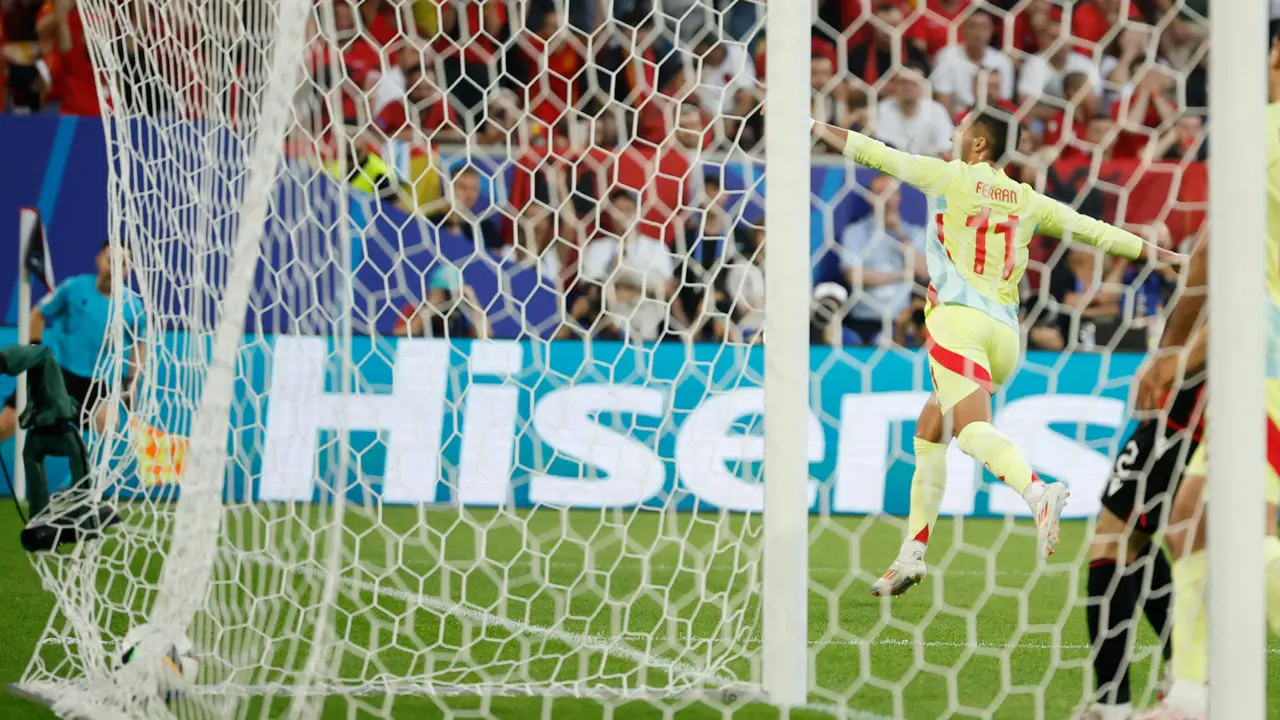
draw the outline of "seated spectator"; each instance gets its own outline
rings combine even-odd
[[[920,47],[903,39],[895,39],[894,31],[904,23],[903,8],[897,0],[874,0],[872,7],[874,18],[871,24],[873,35],[871,43],[856,43],[848,57],[848,71],[868,85],[874,85],[894,67],[894,43],[899,45],[901,62],[914,61],[928,65],[928,58]]]
[[[991,46],[996,20],[986,11],[980,9],[970,13],[960,28],[960,42],[946,47],[938,53],[932,77],[937,97],[954,115],[961,108],[973,107],[977,100],[973,93],[975,75],[983,68],[998,72],[1000,76],[999,100],[1007,100],[1013,97],[1015,68],[1012,59],[1004,53]]]
[[[373,195],[382,201],[393,202],[397,200],[400,190],[395,174],[378,154],[371,152],[366,143],[356,140],[347,143],[346,180],[354,190]],[[329,165],[330,172],[336,176],[340,169],[338,160],[334,160]]]
[[[841,237],[842,267],[853,296],[854,304],[845,323],[867,342],[873,342],[886,328],[891,334],[893,320],[908,303],[915,284],[928,284],[928,273],[926,259],[926,231],[923,227],[906,223],[899,213],[900,197],[898,182],[885,174],[871,180],[870,190],[874,213],[844,229]]]
[[[629,190],[619,189],[611,193],[606,211],[609,228],[587,243],[582,258],[581,277],[603,284],[617,268],[625,266],[636,273],[644,282],[643,290],[647,296],[664,302],[675,292],[675,259],[663,241],[640,233],[639,207],[636,195]]]
[[[1070,73],[1080,73],[1087,76],[1095,93],[1101,94],[1101,79],[1098,67],[1091,59],[1073,51],[1065,38],[1061,36],[1061,11],[1051,14],[1046,34],[1054,38],[1054,43],[1038,54],[1028,57],[1022,64],[1018,86],[1018,104],[1038,103],[1032,110],[1032,117],[1041,118],[1052,115],[1064,106],[1063,102],[1070,97],[1063,87],[1063,78]]]
[[[638,231],[639,208],[636,197],[629,190],[616,190],[610,194],[607,215],[610,227],[587,244],[582,256],[580,276],[582,280],[601,287],[602,310],[614,325],[625,329],[628,337],[646,342],[656,340],[665,326],[677,286],[675,259],[661,240],[643,235]]]
[[[1076,50],[1083,55],[1093,55],[1098,48],[1098,44],[1121,19],[1121,9],[1127,8],[1129,21],[1141,20],[1139,3],[1128,0],[1085,0],[1074,4],[1072,10],[1070,35],[1075,41]]]
[[[491,335],[486,315],[478,300],[473,288],[465,284],[461,270],[441,259],[431,277],[426,301],[416,305],[410,304],[401,309],[400,317],[393,328],[393,335],[397,337],[424,338],[465,338],[486,339]]]
[[[876,112],[875,136],[886,144],[914,154],[937,156],[949,154],[952,149],[951,137],[955,128],[945,107],[933,99],[928,91],[927,70],[922,64],[912,63],[899,70],[892,81],[894,88],[893,96],[880,102]]]
[[[498,250],[506,244],[497,225],[496,214],[492,206],[486,209],[482,217],[475,214],[475,209],[481,198],[481,175],[474,167],[466,166],[456,173],[451,183],[452,195],[450,208],[436,221],[442,229],[472,240],[476,247],[491,250]]]

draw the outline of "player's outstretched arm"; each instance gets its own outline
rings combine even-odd
[[[880,141],[857,132],[822,123],[811,121],[814,136],[829,147],[840,152],[849,159],[864,166],[879,170],[919,189],[927,195],[938,195],[942,193],[955,175],[955,168],[952,163],[937,158],[910,154],[887,146]]]
[[[1099,220],[1079,213],[1065,204],[1038,194],[1035,197],[1035,214],[1041,233],[1061,238],[1068,237],[1076,241],[1097,247],[1109,254],[1137,260],[1145,257],[1156,263],[1179,265],[1186,263],[1186,256],[1145,241],[1132,233]]]

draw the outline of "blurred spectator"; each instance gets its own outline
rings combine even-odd
[[[454,176],[451,183],[452,196],[449,210],[437,221],[441,228],[445,230],[472,240],[476,247],[491,250],[501,249],[505,243],[497,224],[496,213],[491,205],[484,210],[482,216],[476,216],[475,209],[481,201],[481,175],[474,167],[466,166],[458,171]]]
[[[912,63],[897,72],[892,82],[894,89],[892,97],[881,101],[877,107],[875,129],[875,136],[887,144],[910,153],[937,156],[948,154],[952,149],[951,135],[955,129],[946,108],[932,98],[927,88],[927,70],[922,64]]]
[[[371,152],[365,143],[358,140],[347,142],[346,176],[345,180],[356,190],[373,195],[386,202],[394,202],[398,197],[399,189],[394,173],[379,155]],[[335,160],[329,164],[330,172],[336,176],[340,171],[339,162]]]
[[[692,85],[683,54],[673,53],[661,62],[656,71],[656,91],[644,99],[638,104],[639,120],[638,138],[653,147],[661,146],[669,139],[677,126],[684,99],[690,95]]]
[[[493,92],[477,125],[476,140],[478,144],[499,144],[506,145],[520,141],[519,135],[511,136],[518,130],[522,116],[518,97],[510,89],[500,88]]]
[[[1058,321],[1058,314],[1042,303],[1041,298],[1032,296],[1024,291],[1023,295],[1025,299],[1020,312],[1020,321],[1026,332],[1028,350],[1062,351],[1066,345],[1063,330]]]
[[[1089,76],[1083,73],[1070,73],[1063,80],[1064,92],[1068,100],[1065,104],[1067,109],[1057,111],[1045,119],[1043,132],[1044,152],[1048,159],[1090,160],[1101,137],[1095,137],[1089,127],[1097,116],[1100,101],[1093,90]]]
[[[973,89],[976,75],[983,68],[998,72],[1000,76],[1000,100],[1007,100],[1013,97],[1015,72],[1012,58],[991,46],[996,21],[987,11],[980,9],[971,13],[960,26],[960,42],[946,47],[938,53],[932,79],[938,99],[954,114],[961,108],[974,107],[976,100]]]
[[[62,114],[71,115],[96,116],[102,114],[94,70],[89,54],[83,19],[77,0],[45,0],[37,27],[46,48],[46,62],[52,76],[49,98],[59,103]]]
[[[432,48],[440,59],[444,84],[454,105],[464,112],[475,113],[482,107],[497,81],[492,70],[507,50],[519,52],[512,40],[507,3],[500,0],[465,0],[461,2],[436,2],[432,0],[418,0],[414,5],[416,15],[420,6],[438,9],[435,28],[418,26],[419,37],[433,39]],[[533,15],[533,3],[530,7],[532,19]]]
[[[822,282],[814,287],[809,318],[810,330],[810,344],[832,347],[854,346],[862,344],[862,340],[856,332],[844,326],[841,321],[843,310],[849,299],[849,293],[843,286],[834,282]],[[762,338],[763,332],[756,336]]]
[[[754,96],[757,83],[754,65],[742,43],[711,37],[705,37],[696,44],[694,58],[697,69],[697,100],[703,110],[713,115],[730,114],[744,118],[756,102]]]
[[[898,182],[885,174],[872,179],[869,190],[873,213],[846,228],[841,235],[842,267],[855,302],[845,323],[866,342],[871,343],[886,329],[892,332],[892,322],[910,300],[912,289],[917,283],[924,285],[928,283],[925,228],[906,223],[900,215],[900,195]]]
[[[1141,67],[1135,75],[1133,84],[1126,88],[1126,95],[1112,108],[1112,116],[1121,131],[1114,141],[1113,151],[1116,158],[1137,158],[1141,156],[1146,146],[1155,136],[1155,129],[1167,123],[1172,123],[1181,112],[1177,105],[1176,88],[1176,79],[1165,66],[1152,64]]]
[[[1199,115],[1182,114],[1173,122],[1173,127],[1157,136],[1144,150],[1144,159],[1148,162],[1164,161],[1183,162],[1204,161],[1204,144],[1205,136],[1202,119]]]
[[[1092,55],[1100,42],[1116,24],[1121,21],[1121,10],[1127,8],[1129,21],[1137,21],[1141,19],[1139,3],[1132,0],[1085,0],[1074,4],[1071,10],[1070,34],[1074,40],[1077,51],[1086,55]]]
[[[610,277],[616,268],[625,266],[644,280],[645,295],[664,301],[675,292],[675,269],[674,258],[663,241],[640,233],[638,200],[634,193],[623,188],[610,193],[606,214],[609,228],[590,241],[583,252],[581,272],[583,278],[602,283]]]
[[[1053,44],[1038,54],[1027,58],[1022,65],[1018,85],[1018,100],[1020,104],[1038,103],[1045,99],[1063,101],[1069,97],[1063,87],[1063,78],[1070,73],[1081,73],[1087,76],[1095,92],[1101,93],[1101,79],[1098,67],[1091,59],[1073,51],[1068,42],[1068,38],[1061,36],[1061,10],[1051,14],[1045,34],[1053,38]],[[1035,117],[1042,117],[1052,114],[1062,107],[1061,101],[1041,105],[1031,111]]]
[[[763,220],[760,220],[748,237],[747,244],[734,253],[732,260],[726,263],[724,287],[728,302],[728,314],[741,339],[750,339],[764,328],[764,305],[765,280],[764,267],[766,249]]]
[[[401,54],[403,60],[378,82],[373,109],[374,125],[389,138],[406,138],[439,142],[461,140],[463,136],[458,118],[445,94],[438,89],[425,71],[421,57],[416,50],[406,49]]]
[[[665,325],[676,288],[675,260],[662,241],[641,234],[637,231],[639,210],[637,199],[629,190],[616,190],[610,194],[606,213],[609,227],[586,245],[581,262],[581,279],[602,287],[601,308],[612,324],[625,329],[627,337],[645,342],[656,340]]]
[[[43,95],[49,83],[47,66],[41,61],[37,23],[43,0],[0,0],[0,77],[6,81],[0,95],[0,110],[10,104],[14,111],[26,113],[39,111],[43,103]]]
[[[922,3],[925,11],[915,19],[908,31],[909,35],[923,42],[925,50],[929,57],[934,57],[950,42],[949,37],[950,28],[957,25],[960,17],[971,4],[971,0],[926,0]]]
[[[517,95],[526,98],[526,110],[533,118],[548,126],[556,126],[580,99],[587,60],[583,38],[569,26],[560,26],[555,6],[546,0],[537,0],[528,4],[525,30],[512,42],[506,55],[506,72],[502,79]]]
[[[894,44],[898,45],[901,62],[912,61],[928,64],[928,59],[921,48],[902,39],[895,39],[894,31],[904,24],[904,15],[902,7],[897,0],[873,0],[871,25],[873,29],[871,43],[856,43],[848,57],[848,69],[851,74],[859,78],[868,85],[876,85],[881,78],[894,68]]]
[[[486,339],[491,335],[486,315],[478,300],[473,288],[465,284],[461,270],[446,261],[441,261],[430,277],[426,301],[416,305],[410,304],[403,308],[392,332],[396,337],[429,338],[467,338]]]
[[[694,152],[700,149],[707,149],[715,142],[715,136],[713,130],[710,126],[711,119],[698,106],[691,104],[685,104],[680,107],[675,134],[675,138],[678,146],[687,152]]]

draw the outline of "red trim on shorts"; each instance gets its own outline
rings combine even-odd
[[[930,358],[949,371],[973,381],[989,393],[993,392],[991,376],[989,371],[976,362],[942,346],[934,342],[930,339],[927,343],[928,351]]]
[[[1116,560],[1109,558],[1102,558],[1091,561],[1088,568],[1092,569],[1107,565],[1116,565]]]
[[[1267,426],[1266,447],[1267,461],[1271,468],[1280,475],[1280,429],[1272,419],[1268,418]]]
[[[938,293],[935,287],[931,283],[927,288],[926,295],[926,299],[929,304],[937,306],[938,302]]]

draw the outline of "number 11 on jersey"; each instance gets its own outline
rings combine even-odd
[[[986,274],[987,236],[989,229],[1004,236],[1004,257],[1002,279],[1009,280],[1014,270],[1015,257],[1014,246],[1019,217],[1011,214],[1003,221],[997,223],[994,227],[990,226],[991,209],[983,206],[979,214],[966,218],[966,227],[976,230],[976,239],[974,272],[980,275]]]

